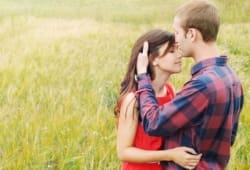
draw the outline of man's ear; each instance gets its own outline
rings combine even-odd
[[[194,41],[197,37],[198,33],[197,35],[197,30],[193,28],[191,28],[188,30],[187,37],[192,41]]]

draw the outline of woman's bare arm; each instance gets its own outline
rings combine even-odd
[[[122,103],[120,111],[118,128],[117,139],[117,148],[118,158],[123,161],[143,163],[141,162],[150,162],[169,161],[173,161],[183,167],[192,169],[196,166],[200,159],[200,155],[191,155],[186,152],[196,153],[193,149],[185,147],[180,147],[172,149],[166,150],[160,150],[156,151],[146,150],[134,147],[133,144],[138,124],[138,113],[134,112],[134,108],[136,100],[133,93],[129,93],[125,98]]]

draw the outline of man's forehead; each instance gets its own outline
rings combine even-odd
[[[174,16],[173,25],[174,26],[180,25],[181,21],[179,17],[176,16],[175,18]]]

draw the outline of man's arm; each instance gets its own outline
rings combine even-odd
[[[236,105],[240,107],[237,107],[239,111],[238,112],[235,116],[234,118],[232,134],[231,141],[231,145],[233,145],[235,141],[236,135],[237,135],[238,125],[240,113],[242,111],[244,100],[243,90],[242,85],[240,89],[241,95],[240,99],[239,99],[234,103],[239,103]]]
[[[137,74],[142,76],[137,77],[139,98],[140,115],[142,119],[142,123],[145,131],[150,135],[161,136],[169,136],[174,133],[178,130],[186,126],[191,125],[195,125],[201,121],[202,117],[202,111],[206,108],[208,104],[208,100],[206,96],[208,96],[209,92],[206,88],[206,81],[198,80],[192,80],[186,83],[184,87],[181,92],[176,95],[175,99],[168,103],[162,106],[158,105],[151,83],[151,79],[146,73],[147,68],[148,64],[148,50],[149,46],[148,42],[144,42],[143,51],[138,54],[137,67]]]
[[[180,129],[186,126],[193,126],[200,122],[202,118],[202,113],[208,104],[206,85],[200,80],[192,80],[186,83],[183,89],[176,96],[172,101],[162,106],[159,106],[156,99],[151,83],[150,77],[146,75],[142,75],[138,81],[139,100],[140,114],[142,121],[143,126],[145,131],[150,135],[161,136],[169,136],[173,134]]]

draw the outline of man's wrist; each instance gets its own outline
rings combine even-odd
[[[135,74],[135,78],[136,82],[137,82],[143,79],[143,78],[148,76],[148,73],[144,72],[146,73],[140,73],[136,75]]]

